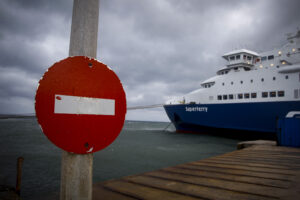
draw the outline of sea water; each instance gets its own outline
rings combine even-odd
[[[101,151],[94,153],[93,181],[97,182],[155,170],[188,162],[195,161],[214,156],[235,150],[239,140],[203,134],[190,134],[176,133],[173,126],[166,122],[150,122],[126,121],[122,131],[117,139],[107,148]],[[15,186],[16,178],[16,163],[19,156],[24,157],[21,191],[21,196],[23,200],[40,199],[48,199],[59,196],[60,181],[61,150],[50,142],[42,132],[35,118],[30,118],[0,119],[0,185],[4,185]]]

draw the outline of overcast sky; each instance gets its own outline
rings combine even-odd
[[[128,106],[150,105],[163,103],[170,97],[187,93],[199,87],[202,81],[214,75],[216,71],[226,63],[220,57],[225,53],[235,49],[244,48],[259,52],[277,47],[285,43],[287,33],[295,32],[300,25],[300,0],[294,0],[151,0],[100,0],[100,5],[97,59],[111,67],[117,74],[122,82],[126,92]],[[52,64],[68,56],[72,9],[73,0],[0,0],[0,113],[4,114],[19,113],[34,113],[34,98],[39,79]],[[127,119],[135,120],[168,121],[167,117],[162,108],[143,110],[127,111]]]

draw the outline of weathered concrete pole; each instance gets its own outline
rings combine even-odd
[[[74,0],[73,9],[72,21],[71,32],[69,52],[69,56],[86,56],[96,58],[97,48],[97,39],[98,27],[99,5],[99,0]]]
[[[99,15],[99,0],[74,0],[72,20],[70,41],[69,52],[69,56],[86,56],[96,58],[97,50],[98,17]],[[93,154],[75,154],[64,151],[62,153],[61,182],[60,200],[92,200],[92,186]]]

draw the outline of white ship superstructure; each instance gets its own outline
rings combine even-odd
[[[225,54],[223,58],[227,61],[227,65],[223,68],[217,71],[216,75],[202,82],[200,88],[187,94],[168,101],[164,107],[169,117],[178,130],[189,130],[191,126],[197,126],[254,130],[270,132],[274,132],[276,127],[276,120],[289,112],[293,110],[300,110],[300,30],[294,35],[289,37],[287,44],[279,48],[270,51],[259,53],[245,49],[236,50]],[[255,128],[255,123],[243,123],[242,119],[246,121],[250,120],[255,121],[258,119],[268,121],[268,125],[264,127],[260,125]],[[213,118],[213,114],[216,120],[222,121],[225,123],[214,123]],[[248,109],[262,109],[253,114],[253,111]],[[270,109],[278,109],[278,112],[270,112]],[[231,116],[231,121],[225,120]],[[266,110],[260,108],[265,106]],[[232,112],[230,114],[221,112]],[[197,111],[202,109],[207,111]],[[263,118],[258,116],[265,116]],[[236,126],[234,120],[236,119]],[[289,106],[284,104],[290,104]]]

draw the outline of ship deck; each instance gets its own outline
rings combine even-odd
[[[127,176],[120,179],[111,180],[94,184],[93,193],[93,199],[147,199],[152,200],[162,199],[166,200],[171,199],[181,199],[185,200],[202,199],[226,200],[239,199],[298,199],[300,195],[300,149],[286,147],[257,145],[218,156],[194,162],[192,162],[132,176]]]

